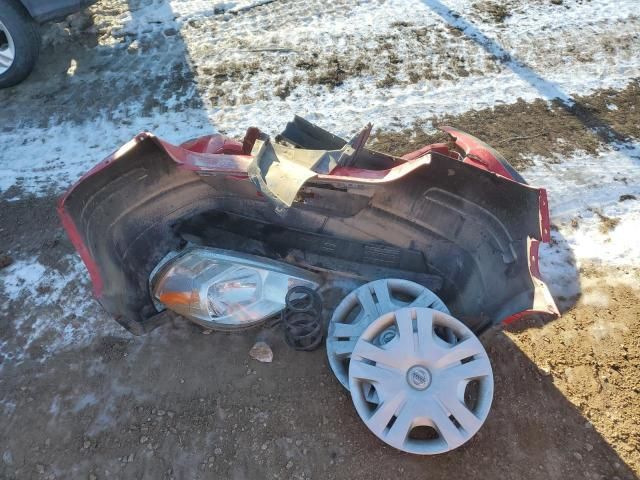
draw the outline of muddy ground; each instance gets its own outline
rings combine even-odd
[[[603,143],[640,138],[640,111],[637,107],[640,90],[640,80],[634,80],[621,90],[599,90],[588,96],[574,96],[575,103],[569,106],[557,100],[551,103],[541,100],[531,102],[519,101],[515,104],[480,110],[472,110],[461,115],[438,117],[428,117],[416,123],[413,128],[398,132],[377,132],[371,144],[378,150],[400,155],[429,143],[450,141],[444,132],[433,131],[434,126],[452,125],[481,139],[498,150],[516,167],[523,169],[531,164],[531,157],[537,155],[549,160],[557,159],[561,163],[562,156],[580,150],[594,154]]]
[[[6,353],[0,356],[0,479],[72,478],[219,479],[289,478],[338,479],[404,478],[633,479],[640,475],[640,294],[637,288],[640,272],[631,268],[572,263],[580,293],[573,298],[556,298],[564,310],[562,318],[550,322],[534,319],[487,332],[483,337],[496,375],[494,404],[485,425],[468,444],[449,454],[425,459],[397,452],[378,441],[361,423],[346,393],[332,375],[323,350],[307,354],[290,350],[277,332],[269,333],[275,356],[272,364],[260,364],[247,356],[259,332],[227,334],[205,332],[184,320],[177,320],[143,337],[128,336],[92,302],[88,319],[59,308],[59,302],[85,302],[88,294],[86,273],[78,276],[68,258],[74,253],[55,216],[56,189],[36,197],[15,186],[0,195],[0,266],[34,257],[46,268],[67,279],[60,297],[50,300],[48,286],[11,299],[0,288],[0,352],[22,352],[19,360]],[[244,80],[233,75],[264,75],[267,87],[251,94],[288,98],[293,88],[272,64],[263,72],[251,72],[251,54],[236,65],[207,65],[206,47],[199,66],[189,66],[183,37],[157,24],[139,36],[119,33],[116,19],[145,2],[107,2],[92,23],[50,26],[64,33],[45,37],[45,54],[31,81],[0,96],[10,120],[1,126],[4,133],[25,125],[47,126],[61,120],[76,123],[101,110],[126,124],[127,116],[162,111],[169,97],[175,110],[197,108],[204,103],[253,101],[229,87]],[[517,168],[525,171],[533,154],[555,163],[579,148],[593,153],[603,142],[639,136],[640,89],[637,82],[622,90],[604,90],[578,99],[573,110],[557,103],[525,102],[443,118],[426,117],[405,132],[379,132],[371,145],[398,154],[442,137],[433,135],[430,125],[448,123],[473,133],[499,149]],[[311,49],[299,57],[300,82],[335,89],[347,78],[371,75],[370,66],[341,63],[341,58]],[[410,84],[427,73],[420,58],[398,61],[380,37],[378,65],[383,65],[379,87],[398,81]],[[90,340],[51,352],[55,334],[32,335],[32,326],[52,312],[62,331],[78,331],[86,324],[106,323]],[[435,49],[446,27],[427,35],[410,21],[396,24],[397,40],[409,49],[424,42]],[[477,2],[475,8],[486,22],[502,22],[519,3]],[[434,75],[467,75],[475,69],[452,56]],[[212,26],[206,23],[185,26],[186,39]],[[145,59],[167,65],[163,71],[146,71]],[[273,22],[291,13],[277,1]],[[487,72],[503,67],[490,59],[480,64]],[[68,76],[72,58],[77,64],[76,76]],[[112,45],[113,37],[127,40]]]

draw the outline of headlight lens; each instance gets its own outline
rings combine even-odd
[[[163,259],[151,274],[150,283],[152,296],[159,309],[168,308],[209,328],[230,330],[254,325],[281,311],[285,305],[285,296],[290,288],[300,285],[315,289],[320,285],[317,276],[305,270],[266,258],[219,249],[198,247],[188,249],[178,254],[172,253]]]

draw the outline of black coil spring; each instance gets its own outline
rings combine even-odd
[[[319,347],[323,338],[322,303],[320,295],[315,291],[309,288],[302,286],[295,286],[289,290],[285,298],[286,306],[282,312],[281,317],[284,328],[285,339],[288,345],[296,350],[305,351],[312,351]]]

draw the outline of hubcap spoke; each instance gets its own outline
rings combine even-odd
[[[488,358],[478,358],[466,363],[457,365],[449,368],[443,371],[442,375],[450,385],[456,385],[462,381],[474,379],[489,376],[491,376],[491,367]]]
[[[459,423],[464,430],[468,432],[474,432],[480,427],[482,422],[456,397],[450,395],[446,397],[442,395],[438,395],[438,398],[446,407]]]
[[[405,401],[407,395],[403,392],[398,392],[396,395],[380,404],[368,420],[368,424],[373,431],[378,435],[382,435],[387,426],[392,418]]]
[[[417,353],[425,357],[431,354],[436,347],[434,342],[433,323],[433,316],[430,310],[422,310],[418,311],[416,324],[417,326],[417,335],[418,339],[417,344]]]
[[[461,361],[466,358],[484,354],[484,349],[480,341],[475,337],[470,337],[450,348],[443,351],[445,352],[437,362],[437,367],[442,368]]]
[[[378,316],[392,311],[397,308],[393,303],[390,295],[389,286],[386,280],[380,280],[373,283],[373,288],[377,298],[377,302],[376,307],[378,312]]]
[[[8,50],[6,51],[0,51],[0,66],[7,67],[9,67],[12,63],[14,58],[13,55],[12,56]]]
[[[15,55],[15,49],[12,38],[10,33],[3,23],[0,21],[0,32],[2,32],[6,38],[7,43],[3,45],[0,45],[0,75],[6,71],[10,68],[14,61]]]
[[[463,443],[465,439],[462,434],[450,419],[448,414],[438,400],[431,398],[428,403],[429,407],[428,411],[430,419],[433,423],[433,427],[437,430],[450,449],[454,448]]]
[[[336,337],[347,338],[351,338],[358,337],[363,330],[362,326],[358,324],[340,323],[334,323],[333,326],[333,336]]]
[[[413,426],[415,415],[415,399],[410,399],[401,407],[396,419],[386,436],[386,441],[394,445],[403,445],[407,438]]]
[[[335,342],[334,347],[334,353],[336,357],[341,358],[347,357],[351,355],[355,346],[357,339],[350,339],[352,340]]]
[[[350,368],[349,375],[353,378],[360,380],[363,380],[371,382],[375,384],[381,384],[388,385],[397,383],[396,379],[397,375],[390,370],[374,365],[369,364],[359,360],[352,360],[350,363]]]
[[[398,329],[399,339],[399,349],[406,353],[414,352],[414,339],[413,324],[410,310],[404,309],[396,312],[396,321]]]
[[[360,346],[358,352],[358,356],[370,360],[374,361],[378,364],[383,364],[393,368],[402,368],[402,358],[394,352],[379,347],[369,342],[364,341]]]
[[[409,303],[409,307],[420,307],[429,306],[437,300],[439,300],[434,293],[428,290],[424,290],[413,302]]]
[[[356,295],[360,304],[361,305],[366,319],[370,322],[378,317],[378,310],[373,299],[373,297],[369,288],[365,288],[357,291]]]

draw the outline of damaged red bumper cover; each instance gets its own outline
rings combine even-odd
[[[337,272],[365,280],[393,276],[416,280],[437,292],[453,313],[478,334],[498,322],[510,322],[530,313],[558,316],[558,310],[538,269],[538,247],[551,238],[546,190],[528,186],[503,157],[478,139],[451,128],[445,128],[456,145],[432,144],[398,158],[364,149],[348,166],[337,166],[328,173],[316,173],[308,178],[285,213],[279,212],[249,176],[255,130],[242,143],[219,135],[206,136],[175,146],[149,133],[141,133],[79,179],[59,201],[58,209],[63,225],[90,273],[95,295],[107,311],[130,332],[141,335],[158,325],[158,316],[148,290],[149,273],[166,253],[190,243],[226,248],[270,257],[322,272]],[[297,129],[289,136],[297,147],[316,148],[314,133]],[[322,141],[334,141],[339,149],[342,139],[323,136]]]

